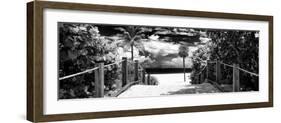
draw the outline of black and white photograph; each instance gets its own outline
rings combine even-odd
[[[169,96],[188,94],[210,94],[248,92],[259,92],[259,30],[238,30],[224,29],[220,27],[216,29],[208,28],[182,27],[134,25],[125,25],[96,23],[58,22],[58,100],[69,99],[106,98],[123,98],[146,97]]]
[[[185,113],[212,111],[219,111],[239,109],[265,108],[274,106],[274,70],[274,49],[275,45],[273,42],[275,30],[275,14],[265,13],[253,9],[243,2],[234,2],[243,4],[245,9],[234,10],[233,4],[213,3],[205,3],[199,2],[197,8],[187,2],[173,2],[160,6],[160,2],[148,5],[131,3],[126,4],[110,2],[106,4],[99,2],[73,1],[65,2],[36,0],[27,3],[26,12],[26,61],[26,80],[26,116],[28,121],[35,122],[44,122],[106,118]],[[238,116],[234,118],[243,121],[250,118],[244,111],[243,117]],[[15,65],[6,65],[13,74],[12,79],[19,69],[10,69]],[[228,115],[215,115],[220,117],[230,121]],[[185,116],[180,116],[174,119],[186,120]],[[8,51],[7,54],[17,59],[19,55],[12,55]],[[177,4],[177,6],[169,7],[165,5]],[[226,8],[218,9],[215,5]],[[264,114],[258,114],[255,116],[264,116]],[[264,7],[268,3],[259,5]],[[256,11],[251,14],[250,10]],[[16,54],[20,53],[16,50]]]

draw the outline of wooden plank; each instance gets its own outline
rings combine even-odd
[[[100,95],[98,96],[103,97],[104,95],[104,63],[100,63],[99,65],[100,69],[99,68],[99,73],[100,77],[99,75],[100,79],[100,86],[99,93]]]
[[[147,84],[150,85],[151,84],[150,79],[150,74],[148,74],[147,79]]]
[[[146,85],[147,83],[145,81],[145,74],[146,76],[145,71],[143,68],[142,73],[142,83]]]
[[[239,92],[240,90],[239,74],[239,68],[238,70],[239,65],[237,64],[233,64],[234,68],[233,66],[233,92]]]
[[[134,72],[135,70],[134,75],[134,81],[138,81],[139,79],[139,75],[138,77],[139,73],[139,69],[138,71],[139,65],[139,64],[138,60],[135,60],[134,65]]]
[[[209,79],[209,60],[207,60],[206,71],[206,78]]]
[[[200,77],[200,83],[203,83],[204,81],[204,76],[205,78],[204,71],[206,70],[203,70]]]
[[[98,89],[98,87],[100,79],[99,81],[99,71],[97,68],[96,70],[94,70],[95,82],[95,86],[94,93],[96,98],[98,94],[97,95],[98,92],[99,87]],[[97,65],[96,65],[97,67],[99,66]]]
[[[202,74],[201,72],[198,76],[198,84],[202,83],[201,82],[201,78]]]
[[[221,76],[221,65],[220,61],[217,60],[216,63],[216,81],[219,85],[220,84]]]
[[[99,69],[95,70],[95,90],[96,94],[95,92],[96,97],[103,97],[104,95],[104,63],[99,63],[98,65]]]
[[[124,57],[122,59],[123,63],[122,61],[122,87],[126,85],[128,80],[128,74],[127,63],[127,59],[128,58]]]
[[[183,61],[184,73],[184,82],[186,82],[185,67],[185,57],[183,57]]]
[[[219,85],[215,82],[211,80],[206,79],[208,80],[206,81],[212,84],[212,85],[222,92],[224,92],[224,89]]]
[[[33,122],[36,120],[35,117],[36,112],[35,110],[36,108],[34,104],[35,104],[35,92],[34,75],[34,36],[34,4],[33,2],[29,2],[27,5],[27,50],[26,48],[27,52],[27,74],[27,90],[26,88],[27,94],[26,93],[27,99],[27,111],[26,109],[27,120]]]
[[[113,97],[117,97],[124,92],[129,88],[134,85],[138,84],[140,82],[133,82],[129,83],[123,87],[116,93],[111,96]]]

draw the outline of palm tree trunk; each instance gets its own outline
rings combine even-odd
[[[183,57],[183,61],[184,73],[184,82],[186,82],[185,67],[185,57]]]

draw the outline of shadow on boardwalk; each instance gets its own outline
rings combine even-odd
[[[185,94],[192,94],[207,93],[216,93],[221,91],[219,90],[209,83],[201,83],[203,84],[193,85],[189,85],[189,87],[182,89],[181,89],[177,91],[172,91],[167,93],[169,94],[161,94],[164,95],[170,95]]]

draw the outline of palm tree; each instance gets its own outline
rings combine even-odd
[[[123,32],[125,38],[125,42],[123,42],[129,45],[130,45],[131,49],[131,60],[135,59],[134,58],[134,53],[133,49],[136,44],[141,44],[137,41],[139,41],[144,38],[144,33],[147,32],[151,32],[152,30],[151,28],[138,26],[126,26],[122,27],[118,27],[114,29],[121,31],[122,32]]]
[[[186,81],[185,70],[185,59],[188,55],[189,49],[186,45],[181,45],[179,48],[179,53],[178,53],[181,58],[182,56],[183,60],[184,74],[184,83]]]

